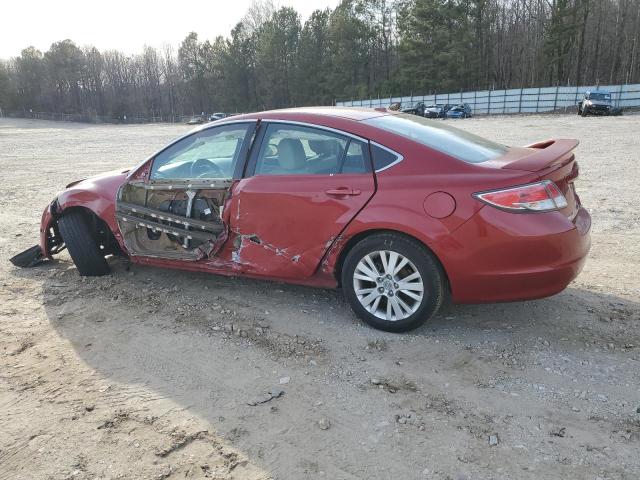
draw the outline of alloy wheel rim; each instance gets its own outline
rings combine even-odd
[[[424,296],[424,283],[421,275],[417,268],[408,258],[397,252],[388,250],[382,250],[368,253],[357,263],[353,276],[353,285],[356,296],[363,308],[378,318],[387,321],[395,321],[404,320],[416,312],[422,303]]]

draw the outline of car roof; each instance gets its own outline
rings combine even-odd
[[[271,119],[294,120],[298,119],[302,117],[309,119],[313,117],[325,118],[330,117],[358,121],[393,114],[385,108],[340,107],[301,107],[266,111],[234,116],[234,120],[253,119]]]

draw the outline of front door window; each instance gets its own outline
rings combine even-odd
[[[151,180],[202,179],[225,178],[229,179],[233,177],[234,170],[239,159],[241,147],[251,124],[235,124],[211,128],[200,131],[181,140],[166,149],[156,156],[151,171]]]

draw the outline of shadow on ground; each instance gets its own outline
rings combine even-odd
[[[540,400],[536,395],[508,397],[486,387],[532,372],[525,382],[546,382],[562,386],[563,378],[545,378],[544,364],[533,366],[545,344],[557,354],[585,358],[585,352],[601,346],[627,357],[640,342],[637,328],[640,305],[617,297],[574,288],[547,300],[503,304],[447,306],[425,326],[409,334],[397,335],[372,330],[356,319],[339,292],[246,279],[230,278],[136,266],[130,270],[116,260],[112,276],[82,280],[67,259],[42,266],[36,276],[43,277],[43,302],[51,324],[87,364],[116,385],[141,385],[177,402],[208,421],[229,441],[277,478],[297,478],[325,474],[330,478],[415,478],[417,466],[439,461],[443,471],[455,471],[458,459],[440,460],[452,447],[460,458],[476,458],[498,422],[507,423],[518,417],[533,431],[533,422],[572,422],[580,436],[604,443],[612,428],[611,424],[585,426],[557,411],[556,398]],[[394,434],[394,416],[404,410],[435,413],[430,436],[419,429]],[[492,460],[514,473],[531,460],[527,455],[507,461],[505,452]],[[379,371],[391,380],[381,386],[395,395],[385,396],[369,385],[371,375]],[[268,392],[282,388],[286,395],[261,406],[248,405]],[[586,467],[573,471],[570,464],[553,466],[566,470],[569,479],[592,471]],[[330,432],[317,427],[324,418],[331,424]],[[13,271],[16,276],[33,276],[34,271]],[[392,453],[400,447],[405,453],[401,459]]]

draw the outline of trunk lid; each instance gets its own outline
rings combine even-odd
[[[495,160],[499,162],[502,158],[502,164],[501,168],[515,170],[523,170],[533,172],[537,172],[555,166],[560,167],[572,162],[574,158],[573,150],[578,146],[579,141],[574,139],[551,139],[532,144],[519,149],[512,149],[507,155]]]

